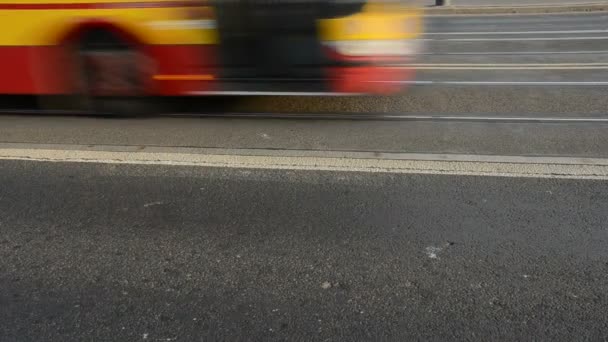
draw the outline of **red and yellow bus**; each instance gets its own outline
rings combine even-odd
[[[0,7],[0,94],[9,95],[26,94],[39,96],[76,95],[89,105],[104,103],[109,99],[157,96],[192,96],[222,94],[316,94],[389,93],[401,90],[403,82],[414,76],[406,66],[416,52],[416,41],[421,32],[422,16],[418,9],[399,2],[326,0],[321,1],[275,0],[270,1],[240,0],[220,0],[216,2],[193,0],[2,0]]]

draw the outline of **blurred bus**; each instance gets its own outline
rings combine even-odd
[[[418,9],[400,1],[350,0],[227,0],[210,1],[154,0],[2,0],[0,8],[0,94],[29,94],[44,98],[66,94],[84,109],[96,111],[112,110],[114,103],[166,96],[199,96],[223,94],[248,95],[386,94],[399,91],[414,74],[406,66],[416,53],[417,41],[422,25],[422,15]]]

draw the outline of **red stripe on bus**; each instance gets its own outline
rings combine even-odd
[[[148,8],[171,7],[183,7],[202,6],[203,4],[199,1],[136,1],[132,2],[122,2],[116,3],[102,2],[80,3],[0,3],[0,10],[77,10],[106,9],[129,8]]]
[[[0,46],[0,95],[37,95],[64,94],[68,92],[69,77],[73,71],[69,62],[69,52],[58,46]],[[217,69],[215,59],[216,51],[213,45],[152,45],[145,48],[146,53],[155,60],[157,67],[156,73],[162,75],[185,75],[195,73],[201,75],[217,75]],[[217,80],[213,79],[190,79],[154,80],[149,90],[150,95],[184,96],[197,92],[215,90]]]

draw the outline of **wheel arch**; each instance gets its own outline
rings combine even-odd
[[[66,26],[66,28],[56,35],[55,43],[43,57],[35,54],[31,56],[32,66],[32,74],[36,81],[37,94],[65,94],[69,93],[72,87],[72,80],[66,67],[72,65],[74,51],[89,32],[106,32],[118,39],[128,47],[144,55],[149,58],[153,58],[149,48],[150,45],[133,29],[125,26],[118,22],[105,19],[91,18],[89,19],[77,20]]]
[[[57,41],[59,46],[67,46],[75,44],[82,40],[88,32],[95,31],[104,31],[109,33],[118,38],[133,48],[136,48],[143,51],[147,45],[142,37],[136,33],[134,29],[128,28],[118,22],[112,21],[105,19],[97,19],[95,18],[78,21],[59,34]]]

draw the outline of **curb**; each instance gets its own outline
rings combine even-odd
[[[472,7],[459,6],[431,7],[425,8],[425,14],[430,15],[477,14],[540,14],[557,13],[580,12],[589,12],[608,11],[608,2],[602,3],[592,3],[576,5],[537,5],[515,6],[482,6]]]

